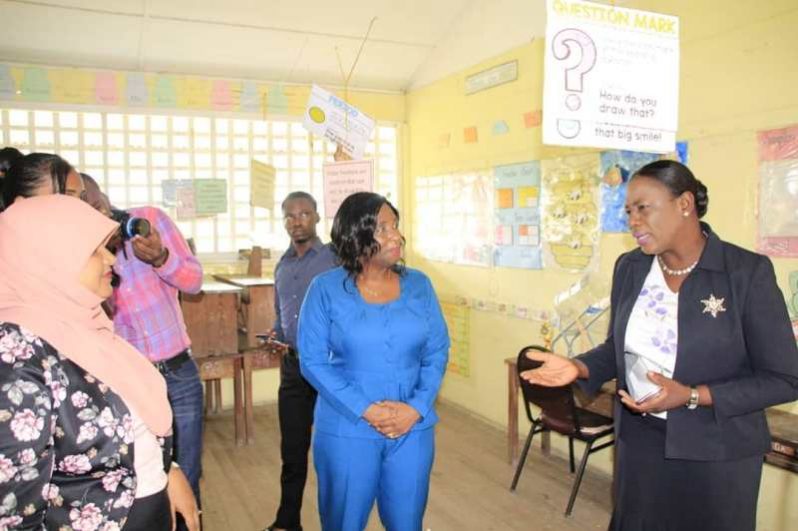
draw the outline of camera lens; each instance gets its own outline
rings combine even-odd
[[[128,225],[127,230],[128,234],[132,237],[138,235],[142,237],[147,237],[151,231],[151,227],[149,221],[145,219],[141,218],[130,218],[127,224]]]

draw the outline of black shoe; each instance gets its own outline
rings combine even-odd
[[[274,531],[277,529],[283,529],[281,528],[277,528],[275,524],[273,524],[264,529],[264,531]],[[298,527],[292,528],[286,528],[285,527],[286,531],[303,531],[302,525]]]

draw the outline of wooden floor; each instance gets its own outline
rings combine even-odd
[[[514,469],[507,463],[504,433],[452,406],[440,405],[438,409],[441,419],[437,429],[436,455],[424,528],[433,531],[487,530],[506,531],[606,529],[609,520],[611,480],[606,474],[588,469],[571,518],[563,516],[573,478],[568,472],[567,460],[557,457],[543,458],[538,446],[532,450],[516,492],[508,491]],[[233,418],[228,413],[207,418],[205,436],[203,494],[204,531],[252,531],[262,529],[272,522],[279,500],[280,456],[276,405],[258,407],[255,412],[257,443],[249,446],[235,447],[233,433]],[[305,493],[302,518],[305,531],[319,531],[315,476],[311,470]],[[382,530],[376,510],[373,510],[367,530]]]

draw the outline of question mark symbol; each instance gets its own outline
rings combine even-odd
[[[597,55],[596,44],[587,34],[580,30],[572,28],[568,28],[560,31],[555,35],[552,41],[552,53],[555,59],[565,63],[565,90],[573,93],[566,95],[565,104],[570,111],[577,111],[581,106],[581,98],[578,93],[583,91],[583,79],[585,74],[595,66]],[[560,119],[558,123],[558,130],[564,138],[574,138],[580,133],[581,125],[578,120],[566,120]]]

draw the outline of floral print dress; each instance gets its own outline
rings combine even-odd
[[[0,322],[0,531],[17,528],[68,531],[110,531],[122,529],[133,502],[136,489],[133,448],[134,432],[131,414],[121,398],[106,385],[60,354],[44,340],[14,324]],[[158,438],[163,448],[169,448],[164,439]]]

